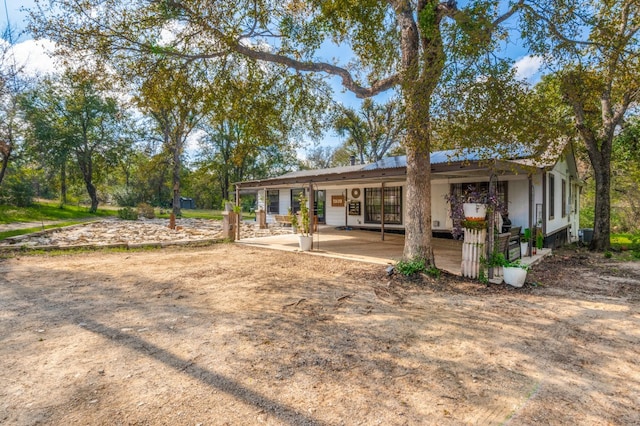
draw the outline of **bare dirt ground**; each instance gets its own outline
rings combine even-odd
[[[249,424],[334,425],[370,425],[563,424],[640,425],[640,268],[638,263],[617,263],[594,255],[563,252],[536,266],[523,289],[484,285],[449,276],[413,280],[387,275],[381,266],[219,243],[209,247],[8,257],[0,262],[0,423],[13,425],[54,424],[245,425]]]

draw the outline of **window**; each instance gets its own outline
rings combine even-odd
[[[549,176],[549,196],[548,194],[549,202],[549,218],[550,220],[554,219],[555,213],[555,179],[554,175],[550,173]]]
[[[402,224],[402,187],[384,187],[384,224]],[[382,195],[382,188],[365,188],[365,197],[364,201],[365,209],[365,215],[364,219],[365,223],[372,223],[381,224],[382,205],[381,201]]]
[[[567,215],[567,206],[569,202],[567,198],[567,189],[566,180],[562,179],[561,193],[562,195],[562,204],[561,208],[562,212],[562,217],[566,217]]]
[[[297,213],[300,209],[300,194],[304,195],[305,191],[302,187],[297,189],[292,189],[291,192],[291,209],[293,214]]]
[[[272,214],[279,214],[279,190],[267,190],[267,213]]]

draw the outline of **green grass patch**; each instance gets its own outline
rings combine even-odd
[[[48,229],[59,228],[73,225],[83,223],[82,221],[70,221],[68,222],[63,222],[55,224],[36,227],[30,228],[11,230],[0,232],[0,241],[11,237],[28,234],[39,232]]]
[[[616,259],[626,261],[635,261],[640,260],[640,233],[619,233],[615,234],[611,233],[611,250],[616,252]]]
[[[103,217],[114,216],[118,213],[114,210],[100,209],[95,213],[89,213],[89,207],[84,206],[68,205],[61,206],[55,202],[40,201],[30,207],[20,207],[0,205],[0,224],[4,224],[20,222],[32,222],[56,220],[67,220],[82,219],[94,217]]]
[[[221,220],[223,219],[222,210],[190,209],[181,209],[181,218],[198,219]],[[170,209],[157,209],[156,212],[157,212],[156,217],[161,218],[167,219],[170,217],[171,211]],[[243,220],[255,219],[255,214],[252,214],[244,212],[242,216],[243,216]]]

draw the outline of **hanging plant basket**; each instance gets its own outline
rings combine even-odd
[[[463,208],[465,219],[469,221],[484,221],[486,216],[486,212],[487,208],[486,204],[474,203],[464,203]]]

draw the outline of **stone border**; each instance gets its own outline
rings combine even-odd
[[[128,243],[92,244],[62,245],[54,245],[32,246],[22,245],[0,246],[0,254],[20,252],[51,251],[59,250],[64,251],[80,250],[84,249],[89,250],[112,249],[128,249],[126,250],[151,248],[156,249],[168,248],[173,246],[186,247],[205,247],[225,242],[225,239],[203,239],[201,240],[185,240],[158,242]]]

